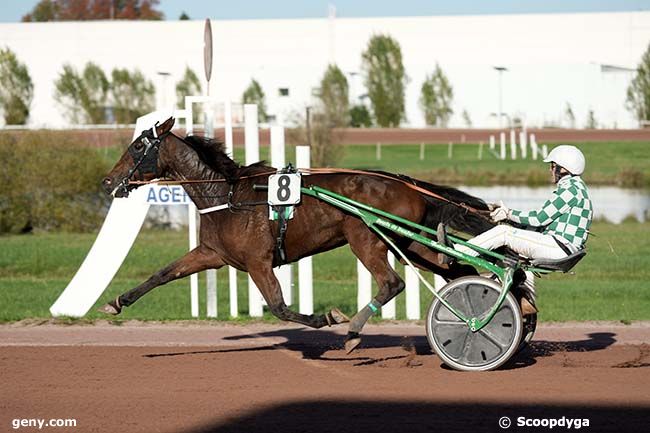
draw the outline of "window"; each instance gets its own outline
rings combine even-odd
[[[279,88],[279,96],[289,96],[289,88]]]

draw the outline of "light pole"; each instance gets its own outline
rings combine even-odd
[[[170,75],[170,72],[162,71],[158,71],[157,73],[161,78],[161,94],[159,99],[160,107],[157,109],[167,109],[167,80]]]
[[[499,102],[498,117],[499,127],[501,130],[502,126],[502,112],[503,114],[502,105],[502,75],[504,71],[508,71],[507,67],[501,66],[494,66],[493,68],[498,71],[499,75],[498,85],[499,89]]]

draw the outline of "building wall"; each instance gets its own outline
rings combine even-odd
[[[364,92],[361,74],[361,54],[372,34],[388,33],[401,43],[404,63],[408,76],[406,126],[424,126],[424,120],[417,102],[424,77],[439,63],[448,76],[454,88],[454,116],[450,126],[464,126],[460,113],[466,109],[476,127],[495,127],[498,123],[493,114],[498,111],[498,76],[493,66],[505,66],[510,70],[503,75],[503,111],[512,116],[521,116],[530,127],[561,122],[567,102],[572,106],[578,128],[585,124],[588,111],[593,108],[597,119],[606,127],[635,127],[636,123],[624,107],[625,91],[632,72],[601,73],[600,63],[635,68],[650,40],[650,12],[410,17],[400,18],[361,18],[213,21],[214,61],[210,92],[218,98],[237,101],[252,77],[258,79],[267,95],[269,111],[281,119],[313,102],[312,89],[317,87],[328,62],[335,61],[348,76],[354,99]],[[88,60],[97,63],[108,73],[115,67],[139,68],[161,89],[166,88],[165,96],[158,95],[159,102],[174,100],[174,86],[188,65],[203,79],[203,21],[128,22],[124,21],[25,23],[0,23],[0,46],[10,47],[28,67],[35,84],[35,94],[30,121],[31,126],[63,126],[67,124],[61,109],[53,99],[54,83],[65,62],[81,69]],[[289,87],[290,97],[279,97],[279,87]],[[172,73],[165,83],[157,72]]]

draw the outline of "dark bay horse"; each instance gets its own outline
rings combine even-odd
[[[228,209],[202,214],[200,222],[200,245],[184,256],[158,271],[146,281],[103,306],[99,311],[116,315],[155,287],[206,269],[216,269],[229,265],[250,274],[273,314],[282,320],[295,322],[316,328],[350,321],[345,347],[349,353],[360,344],[359,333],[370,316],[404,289],[405,284],[389,264],[387,257],[388,247],[361,220],[321,201],[304,195],[293,219],[289,220],[285,241],[286,263],[292,263],[302,258],[349,244],[351,249],[373,276],[379,288],[371,303],[356,314],[351,320],[335,308],[325,314],[303,315],[289,309],[283,299],[280,285],[271,269],[280,264],[276,249],[278,222],[268,220],[268,206],[249,206],[242,210]],[[170,132],[175,119],[169,119],[162,124],[142,133],[130,146],[104,180],[103,185],[108,193],[123,196],[138,185],[132,182],[164,178],[180,181],[203,180],[183,185],[199,210],[225,203],[266,202],[266,192],[254,191],[253,184],[266,184],[269,174],[275,173],[275,169],[260,163],[242,167],[226,155],[221,143],[195,136],[180,138]],[[316,174],[303,177],[303,185],[316,185],[426,226],[433,226],[442,221],[455,229],[474,235],[493,227],[491,223],[462,208],[418,192],[396,175]],[[419,244],[403,239],[397,239],[400,247],[417,266],[449,278],[454,278],[474,272],[473,268],[456,264],[446,265],[439,260],[438,254]],[[418,185],[454,202],[462,202],[477,209],[488,210],[487,205],[481,200],[451,188],[418,182]]]

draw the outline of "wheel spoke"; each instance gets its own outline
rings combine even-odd
[[[459,320],[455,321],[447,320],[437,320],[436,322],[436,326],[440,325],[444,325],[459,326],[466,327],[469,329],[467,324],[466,323]]]
[[[502,349],[504,349],[505,348],[502,342],[498,341],[497,337],[488,330],[484,328],[477,332],[484,338],[485,338]]]

